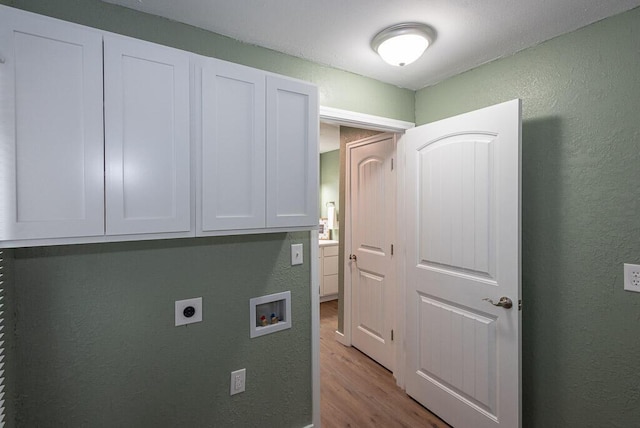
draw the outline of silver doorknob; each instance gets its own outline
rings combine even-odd
[[[351,254],[349,257],[349,259],[353,261],[357,261],[357,256],[355,254]]]
[[[485,298],[481,300],[486,301],[487,301],[495,306],[497,306],[502,307],[506,309],[510,309],[513,305],[512,301],[510,298],[506,297],[501,297],[497,303],[493,303],[495,302],[489,298]]]

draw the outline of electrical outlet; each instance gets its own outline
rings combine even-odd
[[[640,265],[632,264],[624,264],[624,289],[628,291],[640,292]]]
[[[203,321],[202,320],[202,297],[175,301],[175,326],[179,326]]]
[[[230,391],[230,395],[238,394],[245,391],[246,375],[246,369],[243,368],[239,370],[233,371],[231,374]]]
[[[296,265],[303,264],[303,244],[292,244],[291,247],[291,265]]]

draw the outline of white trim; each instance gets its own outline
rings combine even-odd
[[[351,194],[350,175],[351,153],[351,147],[358,144],[348,143],[345,147],[345,183],[344,187],[345,197],[344,199],[345,203],[344,211],[345,215],[342,227],[341,236],[344,241],[344,252],[343,257],[344,261],[343,278],[343,306],[343,327],[342,336],[340,342],[346,346],[351,346],[351,294],[352,290],[351,277],[351,261],[349,257],[352,253],[351,230]]]
[[[311,427],[315,426],[320,427],[320,348],[320,293],[318,257],[319,245],[318,231],[313,229],[310,233],[310,277],[311,309],[311,332],[312,394],[312,423]]]
[[[103,243],[135,241],[141,241],[165,239],[188,238],[194,238],[220,236],[233,236],[255,234],[277,233],[316,230],[318,226],[303,226],[299,227],[268,228],[260,229],[249,229],[223,230],[198,234],[192,232],[158,233],[142,234],[120,235],[103,235],[83,237],[54,238],[0,241],[0,248],[13,248],[43,246],[80,244]]]
[[[402,138],[398,138],[396,142],[396,240],[397,244],[396,257],[396,278],[397,282],[396,309],[396,349],[396,365],[394,373],[397,385],[404,390],[405,386],[406,360],[405,338],[406,318],[406,293],[405,273],[406,259],[406,248],[404,244],[406,241],[406,229],[404,220],[405,216],[405,193],[399,189],[405,189],[405,175],[406,161],[405,146],[402,142]]]
[[[360,113],[324,106],[320,106],[320,120],[324,122],[333,122],[337,124],[360,128],[377,130],[387,132],[404,133],[405,130],[415,127],[415,123]]]

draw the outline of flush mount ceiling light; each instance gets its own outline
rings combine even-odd
[[[435,31],[430,27],[425,24],[417,23],[402,23],[386,28],[375,36],[371,43],[373,50],[377,52],[385,62],[395,66],[404,66],[417,60],[434,40],[435,36]]]

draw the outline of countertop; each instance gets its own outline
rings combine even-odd
[[[327,246],[338,245],[339,243],[339,241],[335,240],[319,240],[319,246],[322,247]]]

